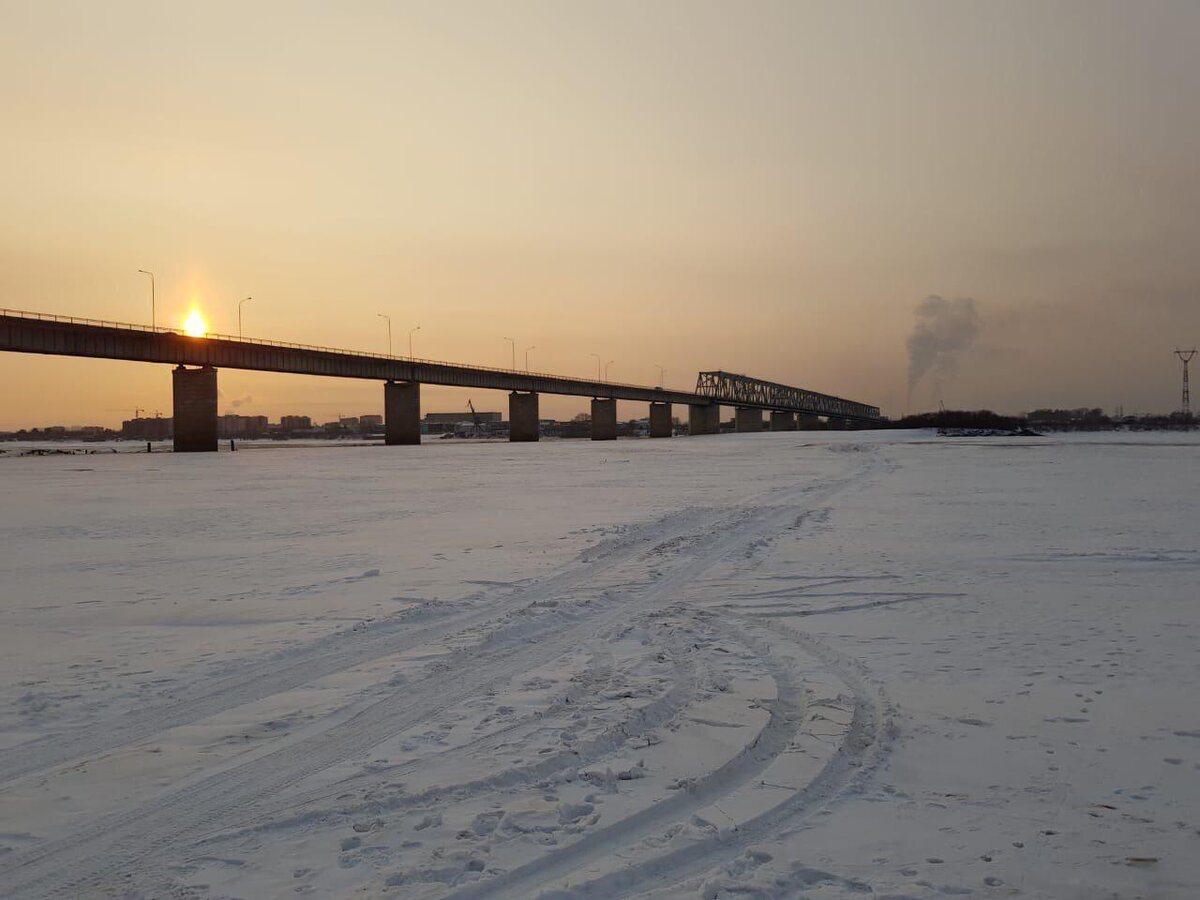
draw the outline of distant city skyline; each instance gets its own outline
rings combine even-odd
[[[435,359],[505,367],[513,364],[565,375],[590,375],[600,354],[619,381],[691,387],[699,370],[719,368],[878,404],[889,417],[944,404],[1013,413],[1041,406],[1170,411],[1180,395],[1176,347],[1200,344],[1200,120],[1193,100],[1200,92],[1200,4],[1077,0],[1053,4],[721,2],[475,4],[356,4],[351,10],[287,3],[165,5],[135,0],[102,5],[65,0],[44,4],[6,3],[0,15],[0,192],[0,306],[149,324],[152,271],[157,322],[178,328],[195,306],[215,331],[385,353],[390,319],[394,352]],[[51,420],[116,424],[136,407],[171,410],[170,370],[162,366],[0,354],[0,430],[21,427],[52,409]],[[317,417],[381,405],[379,384],[223,371],[221,411],[251,407],[274,418],[301,406]],[[426,387],[427,408],[503,404],[479,391]],[[566,419],[586,406],[581,399],[544,397],[544,414]]]

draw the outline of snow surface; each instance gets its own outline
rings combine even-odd
[[[273,446],[212,455],[132,454],[0,458],[0,894],[9,897],[870,897],[1192,898],[1200,895],[1200,526],[1197,516],[1199,434],[940,439],[927,432],[793,433],[594,443],[431,443],[419,448]]]

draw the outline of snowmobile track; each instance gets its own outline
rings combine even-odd
[[[278,795],[314,773],[363,754],[386,739],[530,669],[543,665],[635,615],[676,601],[689,584],[718,562],[746,557],[746,548],[759,537],[770,537],[797,521],[797,514],[813,508],[873,471],[870,459],[843,476],[818,487],[789,489],[732,510],[694,511],[672,535],[650,529],[647,538],[616,549],[606,562],[631,561],[653,547],[654,559],[645,564],[661,573],[634,589],[606,593],[597,601],[540,612],[534,625],[524,621],[512,626],[517,634],[506,637],[506,626],[486,638],[482,646],[456,651],[440,670],[366,706],[339,724],[168,791],[147,802],[97,819],[74,831],[9,856],[0,863],[0,885],[9,897],[76,896],[116,885],[133,888],[154,877],[155,860],[164,850],[188,844],[204,835],[239,826],[265,799]],[[552,598],[585,585],[597,569],[586,564],[547,579],[499,604],[430,628],[440,633],[462,630],[471,619],[484,623],[530,605],[538,597]],[[795,711],[783,700],[762,737],[767,752],[787,739]],[[274,674],[283,682],[303,684],[321,664],[310,662]],[[743,772],[757,771],[763,758],[750,751],[737,764]],[[235,706],[263,688],[247,689],[227,702]],[[331,659],[328,664],[346,668],[362,659]],[[713,792],[729,778],[714,773]],[[428,631],[408,639],[418,643],[432,639]],[[254,685],[278,684],[261,678]]]

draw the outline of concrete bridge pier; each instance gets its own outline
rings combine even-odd
[[[217,384],[217,370],[210,366],[192,369],[180,365],[173,370],[173,447],[175,452],[217,452],[218,389]]]
[[[538,394],[534,392],[523,393],[514,391],[509,396],[510,442],[530,442],[539,440],[539,419]]]
[[[694,436],[720,433],[720,408],[717,403],[703,405],[689,404],[689,435]]]
[[[591,440],[596,441],[617,440],[617,400],[607,398],[593,398],[591,402]]]
[[[762,410],[758,409],[738,407],[736,411],[735,427],[736,433],[761,433],[763,429],[763,421]]]
[[[770,414],[770,429],[772,432],[781,431],[792,431],[796,430],[796,418],[794,413],[785,411],[772,411]]]
[[[651,402],[649,409],[649,437],[654,438],[668,438],[673,436],[673,426],[670,403],[662,402]]]
[[[420,382],[401,382],[387,381],[384,386],[385,445],[413,445],[421,443],[420,420]]]
[[[798,414],[798,430],[810,431],[813,430],[821,430],[821,423],[819,417],[814,415],[810,415]]]

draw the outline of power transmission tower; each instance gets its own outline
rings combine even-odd
[[[1176,349],[1175,353],[1181,360],[1183,365],[1182,382],[1182,394],[1181,411],[1186,416],[1190,415],[1189,367],[1190,360],[1197,355],[1197,350],[1193,349],[1185,351]]]

